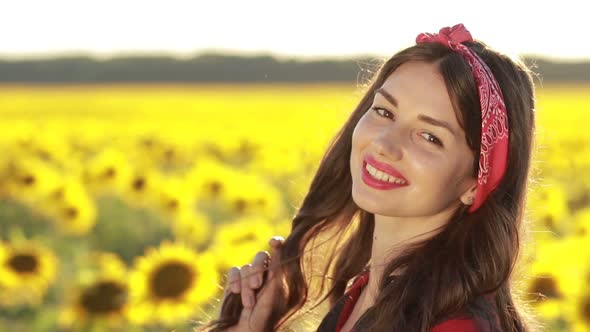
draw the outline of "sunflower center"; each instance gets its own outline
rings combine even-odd
[[[530,288],[530,292],[536,294],[534,295],[539,295],[545,298],[557,298],[562,297],[557,286],[556,280],[552,277],[536,277]]]
[[[590,296],[586,295],[582,300],[580,304],[580,309],[579,307],[581,317],[584,322],[589,323],[590,321]]]
[[[175,210],[177,209],[179,204],[178,200],[174,199],[172,199],[168,201],[168,208],[171,210]]]
[[[169,160],[173,159],[175,155],[175,151],[172,149],[167,149],[164,154],[165,158],[168,160]]]
[[[106,314],[120,311],[120,310],[125,304],[127,300],[127,292],[125,286],[119,283],[112,281],[101,281],[85,290],[81,296],[80,301],[81,306],[86,309],[89,313],[100,314]]]
[[[190,288],[195,278],[195,275],[193,270],[185,264],[178,262],[170,262],[163,265],[158,269],[156,270],[151,279],[151,283],[154,294],[159,298],[177,298],[187,291],[186,290]]]
[[[549,215],[546,216],[542,218],[544,225],[551,229],[555,229],[555,221],[553,216]]]
[[[44,150],[40,149],[38,150],[37,151],[37,155],[41,158],[47,161],[50,161],[51,159],[51,154]]]
[[[67,219],[74,219],[78,217],[79,212],[77,208],[70,206],[64,209],[64,214]]]
[[[133,188],[137,191],[142,191],[145,187],[145,179],[141,177],[137,177],[133,183]]]
[[[244,211],[247,207],[247,201],[244,199],[241,198],[237,200],[236,201],[234,205],[237,212],[244,212]]]
[[[234,245],[238,245],[244,243],[255,241],[257,238],[255,234],[251,232],[252,233],[247,233],[242,236],[234,238],[231,242]]]
[[[150,147],[154,146],[154,142],[153,140],[148,138],[149,139],[144,139],[142,142],[143,145],[149,148],[152,148]]]
[[[22,178],[23,185],[31,186],[35,184],[36,180],[36,178],[32,175],[27,175]]]
[[[222,189],[222,185],[220,182],[216,181],[211,181],[213,182],[209,183],[209,189],[210,193],[214,196],[216,196],[220,193]]]
[[[11,268],[20,273],[32,273],[36,271],[38,267],[39,263],[37,258],[33,255],[29,254],[16,254],[9,259],[8,264]]]
[[[107,178],[111,178],[115,177],[116,174],[116,170],[112,167],[108,167],[103,173],[103,177]]]
[[[53,192],[52,197],[57,200],[59,200],[63,198],[64,196],[64,190],[63,188],[59,188]]]

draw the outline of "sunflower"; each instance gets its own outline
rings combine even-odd
[[[60,177],[56,170],[44,162],[34,158],[21,158],[10,163],[7,169],[8,181],[6,185],[9,194],[19,200],[33,206],[40,200],[46,197],[58,187],[60,181]]]
[[[9,197],[8,184],[9,186],[9,178],[7,168],[8,170],[8,163],[5,156],[1,156],[3,157],[0,157],[0,199],[4,199]]]
[[[211,249],[216,258],[220,272],[225,273],[227,269],[233,266],[240,266],[251,262],[257,252],[263,250],[270,250],[268,242],[272,236],[276,235],[272,224],[263,218],[257,217],[242,217],[231,222],[220,224],[218,229],[215,233]]]
[[[159,138],[152,134],[140,134],[137,142],[134,142],[137,144],[136,148],[140,151],[141,155],[147,155],[158,148],[159,141],[158,140]]]
[[[120,193],[121,190],[124,190],[125,183],[127,183],[131,172],[129,162],[127,156],[121,151],[111,148],[106,148],[97,155],[90,159],[83,173],[85,182],[92,190],[95,194],[110,193]]]
[[[541,233],[536,235],[546,236],[551,236],[553,231],[558,234],[563,234],[569,231],[566,221],[570,214],[567,204],[567,195],[566,190],[561,183],[548,181],[539,186],[532,189],[529,194],[528,204],[532,207],[528,212],[537,225],[552,232]]]
[[[131,321],[138,324],[146,324],[158,322],[169,324],[189,318],[199,306],[209,300],[219,289],[218,277],[212,256],[207,253],[197,253],[184,245],[165,242],[157,249],[149,249],[144,256],[137,258],[133,270],[130,275],[130,289],[132,306],[128,316]]]
[[[590,332],[590,269],[584,278],[586,282],[583,288],[579,293],[572,297],[572,300],[565,304],[565,320],[568,324],[568,331],[579,332]]]
[[[221,200],[226,193],[230,184],[235,182],[238,172],[230,166],[227,166],[210,158],[202,157],[195,160],[195,166],[186,173],[186,182],[189,183],[195,194],[200,200]]]
[[[121,197],[131,206],[139,208],[143,208],[151,206],[156,200],[156,194],[162,180],[160,175],[156,170],[149,168],[136,168],[132,171]]]
[[[156,162],[165,168],[170,169],[177,168],[189,163],[191,159],[191,155],[190,146],[185,144],[183,139],[174,138],[172,139],[168,138],[166,143],[164,140],[160,145],[160,148],[156,157]]]
[[[73,235],[82,235],[86,234],[92,229],[96,222],[97,210],[93,199],[79,180],[74,178],[68,178],[63,181],[61,185],[54,190],[47,200],[45,200],[41,206],[58,226],[64,234]]]
[[[21,146],[28,155],[35,157],[46,162],[61,165],[68,160],[71,152],[70,146],[66,142],[63,136],[56,135],[56,133],[63,133],[57,127],[56,130],[50,131],[44,134],[40,133],[31,138],[27,145]]]
[[[195,201],[194,195],[189,191],[185,181],[177,178],[169,178],[162,181],[158,187],[156,192],[157,200],[156,206],[157,210],[162,216],[165,219],[178,217],[180,215],[185,211],[192,208]]]
[[[575,232],[576,236],[585,237],[590,240],[590,207],[586,207],[577,211],[574,216],[574,224],[576,228]]]
[[[221,135],[212,135],[204,139],[203,140],[207,151],[206,152],[222,160],[229,160],[233,159],[248,160],[254,156],[255,152],[255,146],[248,141],[247,134],[243,134],[241,135],[237,133],[238,127],[234,130],[228,131],[227,134]]]
[[[73,306],[61,313],[59,320],[62,326],[71,326],[79,324],[83,325],[98,324],[105,324],[109,326],[119,326],[124,323],[125,316],[128,306],[128,286],[124,279],[108,278],[101,278],[88,285],[81,287],[75,294],[76,300]]]
[[[158,135],[152,134],[144,135],[136,143],[135,149],[141,157],[143,163],[155,166],[160,166],[166,168],[174,168],[189,162],[191,158],[190,151],[190,147],[183,145],[182,140],[178,140],[178,138],[172,139],[165,137],[158,137]]]
[[[211,234],[211,223],[206,215],[202,213],[190,210],[187,210],[172,221],[172,229],[176,239],[197,245],[204,245],[208,240]]]
[[[127,322],[126,317],[129,306],[129,288],[126,278],[128,270],[119,257],[112,253],[99,252],[92,253],[88,260],[90,266],[81,268],[79,276],[79,283],[69,296],[69,305],[62,309],[59,316],[59,324],[64,327],[105,326],[111,328],[120,327]]]
[[[531,266],[532,277],[527,288],[527,293],[532,303],[540,314],[549,319],[555,319],[563,315],[568,303],[579,294],[584,288],[585,277],[588,272],[587,268],[581,266],[578,262],[588,260],[589,256],[587,246],[582,239],[572,237],[560,240],[548,241],[544,242],[536,251],[536,255],[535,260]]]
[[[10,306],[25,304],[38,305],[42,300],[48,289],[55,282],[58,260],[54,253],[48,248],[32,240],[26,240],[16,243],[0,243],[0,289],[2,289],[0,300],[0,304]]]
[[[544,317],[548,319],[555,319],[562,315],[562,308],[565,301],[564,296],[559,286],[557,274],[547,273],[542,275],[538,275],[532,280],[530,282],[527,288],[527,299],[532,302],[538,312]]]
[[[251,215],[255,214],[270,218],[274,218],[280,215],[284,214],[281,193],[275,187],[265,181],[262,177],[252,174],[240,174],[240,176],[231,183],[224,198],[225,206],[232,215],[239,216]]]
[[[576,298],[567,308],[566,320],[569,325],[569,331],[578,332],[590,332],[590,286],[585,291]]]

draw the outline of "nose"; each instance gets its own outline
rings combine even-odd
[[[375,148],[375,152],[383,156],[389,160],[400,160],[403,155],[403,136],[401,133],[402,129],[397,126],[394,128],[390,126],[380,131],[373,139],[372,144]]]

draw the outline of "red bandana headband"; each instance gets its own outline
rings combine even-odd
[[[451,28],[447,27],[441,29],[438,34],[422,33],[417,36],[416,43],[426,43],[435,42],[440,43],[461,54],[471,67],[478,90],[480,101],[482,119],[481,142],[478,177],[478,185],[475,200],[467,212],[472,213],[482,205],[486,198],[499,184],[505,172],[507,167],[509,132],[508,127],[508,118],[503,96],[498,83],[490,70],[483,60],[473,51],[461,43],[467,41],[473,41],[472,37],[468,30],[460,23]]]

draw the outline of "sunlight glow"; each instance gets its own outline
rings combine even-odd
[[[513,1],[506,0],[479,2],[465,0],[455,1],[384,1],[380,0],[346,1],[318,0],[282,1],[255,0],[247,1],[184,1],[180,0],[158,1],[123,1],[107,0],[90,2],[69,0],[39,1],[24,0],[4,3],[2,8],[0,57],[21,57],[68,53],[72,54],[91,53],[99,57],[106,57],[121,53],[163,53],[188,57],[204,50],[219,50],[250,53],[269,52],[278,55],[314,57],[365,54],[389,55],[413,42],[418,32],[436,32],[442,27],[462,23],[472,32],[473,36],[509,54],[522,54],[569,59],[590,58],[590,44],[580,37],[589,31],[583,1],[563,0],[558,2],[529,0]]]

